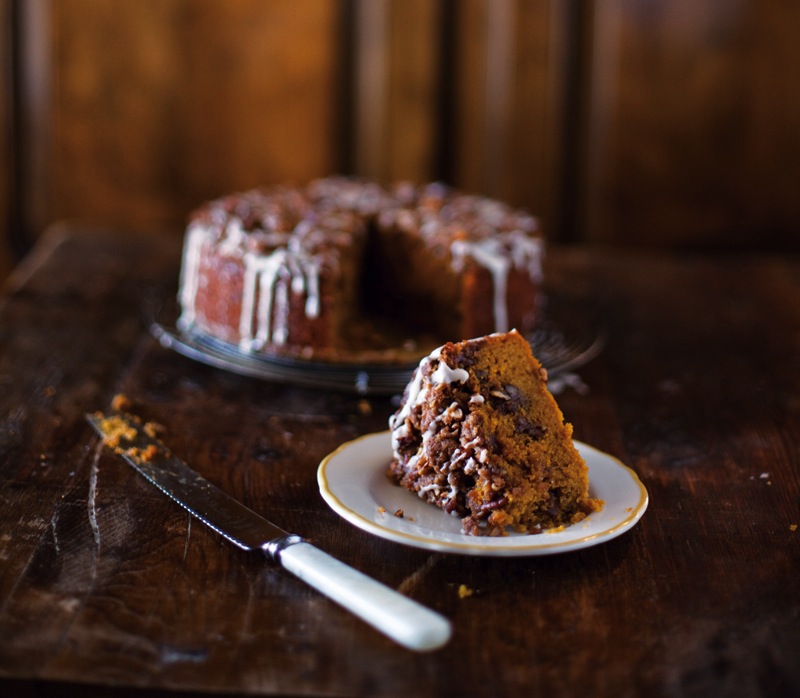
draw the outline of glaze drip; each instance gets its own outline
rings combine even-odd
[[[319,275],[321,260],[317,257],[282,248],[265,257],[248,253],[244,255],[245,267],[243,298],[239,328],[242,348],[249,351],[260,349],[267,343],[285,344],[288,336],[289,293],[305,295],[305,315],[312,319],[317,317],[320,309],[319,286]]]

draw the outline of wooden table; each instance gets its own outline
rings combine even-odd
[[[201,365],[157,344],[143,321],[144,300],[174,292],[180,256],[179,240],[63,229],[49,234],[10,279],[0,314],[0,694],[125,695],[135,689],[310,696],[567,696],[648,696],[799,695],[800,679],[800,260],[774,257],[692,257],[585,249],[552,249],[546,266],[553,301],[608,333],[604,352],[577,371],[587,390],[568,389],[557,397],[577,436],[636,469],[651,494],[650,508],[635,529],[605,544],[559,555],[521,558],[483,558],[428,552],[375,538],[345,522],[326,506],[315,483],[320,459],[347,439],[385,428],[393,400],[268,383]],[[226,491],[339,558],[453,620],[454,640],[442,650],[420,655],[400,648],[293,577],[228,544],[185,514],[100,445],[82,417],[87,410],[107,409],[116,393],[126,393],[138,413],[165,425],[172,448]],[[475,592],[462,599],[461,584]]]

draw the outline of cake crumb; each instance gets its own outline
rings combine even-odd
[[[159,423],[150,421],[148,421],[143,425],[142,429],[145,434],[149,437],[155,439],[166,431],[165,427]]]
[[[474,592],[471,588],[464,584],[461,584],[458,589],[458,595],[460,599],[466,598],[472,596]]]
[[[394,512],[394,516],[398,517],[399,518],[403,518],[404,516],[404,512],[402,509],[398,509]]]
[[[140,457],[143,462],[151,462],[159,455],[159,450],[155,444],[149,444],[145,449],[140,450]]]
[[[792,532],[796,532],[798,528],[798,525],[796,524],[791,524],[789,527],[790,531]]]
[[[360,399],[357,406],[360,414],[367,416],[372,414],[372,406],[370,402],[365,399]]]
[[[111,406],[114,411],[129,411],[132,405],[132,402],[128,396],[122,393],[118,393],[112,398]]]
[[[382,514],[386,513],[387,510],[386,509],[384,506],[380,505],[379,507],[378,505],[378,513]]]
[[[131,441],[135,438],[137,433],[135,428],[131,427],[126,421],[119,417],[105,417],[99,412],[97,416],[101,418],[101,428],[104,435],[103,440],[106,445],[113,449],[119,449],[121,440]]]

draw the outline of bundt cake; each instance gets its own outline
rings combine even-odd
[[[388,473],[395,482],[460,519],[464,533],[476,535],[503,535],[509,530],[532,533],[578,522],[602,507],[602,502],[589,496],[587,466],[573,444],[572,429],[547,388],[545,370],[532,353],[530,345],[516,330],[454,343],[446,343],[421,361],[404,393],[399,409],[390,419],[393,457]]]
[[[463,194],[441,184],[380,186],[373,182],[330,176],[299,188],[277,187],[251,190],[206,203],[191,215],[185,237],[179,294],[181,326],[239,346],[244,351],[335,359],[351,355],[354,349],[401,345],[429,349],[438,344],[516,327],[524,332],[535,327],[541,293],[543,241],[534,217],[492,199]]]

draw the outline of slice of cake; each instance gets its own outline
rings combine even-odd
[[[603,502],[588,496],[588,468],[572,442],[572,429],[547,388],[547,373],[532,353],[529,343],[515,330],[456,343],[447,343],[422,360],[406,390],[399,409],[391,418],[393,459],[388,475],[405,488],[462,520],[463,532],[474,535],[503,535],[509,530],[532,533],[578,522],[602,507]]]

